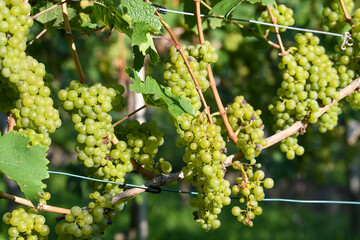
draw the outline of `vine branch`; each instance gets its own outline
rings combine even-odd
[[[348,13],[346,9],[346,8],[345,4],[343,0],[339,0],[341,7],[345,17],[346,22],[348,22],[353,29],[354,27],[354,22],[353,24],[352,19]]]
[[[196,89],[200,97],[200,98],[208,119],[210,123],[213,123],[210,113],[210,108],[207,104],[205,99],[202,93],[202,90],[189,63],[181,46],[175,36],[170,27],[164,20],[159,13],[155,9],[155,13],[159,18],[159,19],[166,30],[170,35],[175,44],[178,46],[178,50],[185,63],[186,66],[191,76],[196,87]],[[144,1],[150,4],[152,3],[148,0],[146,0]]]
[[[219,110],[220,115],[224,123],[230,139],[235,143],[236,143],[238,139],[231,126],[229,123],[227,116],[226,111],[222,103],[222,101],[218,92],[211,67],[209,63],[207,70],[209,79],[210,87],[212,91],[217,105]],[[204,38],[201,19],[200,5],[201,1],[199,0],[194,0],[195,4],[196,12],[197,25],[198,29],[200,43],[203,44],[204,42]]]
[[[278,41],[281,52],[281,56],[287,55],[286,54],[286,52],[283,45],[279,30],[280,29],[276,26],[275,27],[274,26],[275,30],[275,31]],[[271,20],[275,26],[277,23],[277,21],[273,14],[271,9],[269,5],[266,5],[267,10],[269,13]]]
[[[41,15],[49,11],[50,11],[55,8],[70,1],[73,1],[71,0],[65,0],[67,1],[63,1],[54,5],[53,6],[48,8],[43,11],[38,13],[33,16],[30,17],[33,19],[33,20],[40,16]]]
[[[34,208],[36,207],[32,204],[32,202],[26,199],[13,195],[0,191],[0,198],[4,199],[21,204],[27,206]],[[40,211],[44,211],[56,213],[61,214],[70,214],[70,210],[69,209],[61,208],[44,204],[40,203],[39,203],[36,208],[36,209]]]
[[[76,70],[79,77],[80,82],[83,83],[86,81],[86,78],[81,65],[80,62],[79,57],[77,53],[75,44],[73,39],[72,38],[72,33],[69,21],[68,15],[67,4],[66,5],[67,0],[61,0],[62,6],[61,4],[63,14],[64,24],[65,29],[65,33],[71,52],[73,59],[75,63]]]

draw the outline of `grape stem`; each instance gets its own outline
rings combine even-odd
[[[209,79],[210,87],[213,93],[219,112],[228,133],[230,139],[235,143],[236,143],[238,139],[231,126],[229,123],[227,116],[226,111],[222,103],[222,101],[218,92],[211,67],[209,63],[207,70]],[[197,25],[198,29],[200,43],[203,44],[204,42],[204,38],[201,19],[200,4],[201,0],[194,0],[195,4],[196,12]]]
[[[47,30],[45,27],[35,38],[28,43],[28,45],[32,45],[34,42],[36,40],[43,36],[47,31]]]
[[[89,35],[91,33],[99,31],[104,29],[105,28],[106,28],[105,24],[104,26],[99,27],[95,29],[85,32],[75,35],[74,35],[69,38],[73,39],[73,40],[85,35]]]
[[[32,202],[26,199],[13,195],[0,191],[0,198],[8,200],[14,202],[24,205],[34,208],[36,207],[32,204]],[[36,208],[36,209],[40,211],[44,211],[56,213],[61,214],[70,214],[70,210],[69,209],[61,208],[44,204],[40,203],[39,203]]]
[[[250,33],[256,37],[261,40],[263,40],[273,47],[279,49],[280,47],[279,45],[273,42],[268,39],[267,38],[267,37],[260,34],[253,30],[253,29],[246,27],[243,25],[235,21],[227,19],[224,19],[224,21],[229,21],[233,24],[246,31]],[[212,10],[212,8],[203,1],[201,1],[201,5],[202,4],[207,8],[210,10]]]
[[[179,47],[178,50],[185,63],[186,66],[192,78],[195,85],[197,91],[199,95],[203,106],[210,123],[212,124],[213,122],[210,113],[210,107],[208,106],[206,101],[202,93],[202,90],[189,63],[181,46],[175,36],[170,27],[164,20],[159,13],[155,9],[155,13],[159,18],[159,19],[164,27],[170,35],[175,44]],[[146,0],[144,1],[150,4],[152,3],[148,0]]]
[[[346,9],[346,8],[345,4],[343,0],[339,0],[340,4],[346,20],[350,25],[353,29],[354,27],[354,22],[353,24],[352,19],[348,13]]]
[[[163,39],[169,41],[175,48],[179,50],[179,46],[172,41],[171,39],[161,36],[153,36],[154,39]]]
[[[126,120],[137,113],[137,112],[141,111],[141,110],[146,108],[147,106],[148,105],[143,105],[143,106],[139,108],[133,112],[129,114],[120,120],[113,124],[113,128],[114,127],[118,125],[122,122]]]
[[[275,28],[275,32],[277,37],[280,48],[281,53],[280,56],[282,56],[286,55],[286,52],[284,47],[282,41],[280,34],[279,29],[277,26],[273,27]],[[267,10],[269,13],[271,20],[276,26],[277,22],[277,21],[273,14],[271,9],[269,5],[266,5]]]
[[[67,39],[70,49],[75,65],[77,73],[79,77],[80,82],[83,83],[86,81],[86,78],[81,65],[78,54],[77,53],[75,44],[73,39],[72,38],[72,33],[69,21],[68,15],[67,4],[66,5],[67,0],[61,0],[61,4],[64,22],[65,31],[65,35]]]

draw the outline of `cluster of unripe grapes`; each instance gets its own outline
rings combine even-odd
[[[38,210],[31,208],[25,208],[20,206],[11,212],[8,212],[3,215],[2,219],[5,224],[9,225],[8,233],[9,237],[9,240],[47,240],[50,232],[50,228],[45,224],[45,217],[38,214]]]
[[[209,124],[205,118],[203,122],[199,122],[199,118],[194,118],[190,121],[184,116],[177,119],[181,123],[180,125],[183,131],[180,135],[178,142],[178,146],[185,146],[185,152],[182,160],[188,165],[182,168],[185,182],[191,183],[198,188],[199,193],[196,198],[191,199],[190,204],[199,210],[194,212],[194,219],[199,222],[204,230],[217,229],[221,224],[217,217],[220,213],[223,206],[229,205],[231,201],[230,196],[231,192],[228,181],[224,179],[225,172],[222,163],[226,162],[226,156],[223,152],[225,147],[225,143],[221,134],[221,127],[214,124]]]
[[[113,109],[114,98],[122,98],[123,89],[122,87],[116,90],[112,88],[106,88],[99,83],[89,86],[72,80],[67,88],[59,91],[58,96],[62,106],[71,116],[75,129],[78,133],[77,138],[77,144],[74,149],[78,154],[78,161],[85,165],[87,175],[95,178],[122,183],[124,182],[125,173],[132,171],[132,165],[130,161],[131,156],[131,152],[126,143],[122,141],[113,146],[111,141],[114,137],[114,129],[112,123],[112,117],[108,112]],[[107,191],[113,196],[123,190],[117,185],[94,182],[91,186],[99,191]],[[117,101],[117,103],[122,104],[123,100]]]
[[[324,8],[322,12],[323,18],[322,25],[322,29],[325,31],[331,31],[338,32],[343,29],[346,24],[345,14],[344,13],[341,7],[340,1],[336,0],[325,0],[324,3]],[[344,2],[346,9],[349,14],[351,13],[353,9],[355,4],[354,4],[353,0],[345,0],[342,2]]]
[[[244,164],[236,160],[233,164],[234,168],[240,170],[240,176],[237,178],[236,183],[232,188],[232,194],[235,196],[239,195],[239,201],[243,208],[235,205],[232,209],[232,214],[237,217],[238,221],[249,227],[253,226],[253,220],[256,215],[260,215],[262,212],[262,208],[258,204],[258,202],[263,200],[265,196],[263,189],[263,187],[269,189],[274,186],[274,181],[270,178],[265,178],[264,180],[265,175],[262,170],[258,170],[253,173],[253,165],[249,164]]]
[[[173,94],[189,98],[195,110],[195,112],[200,109],[201,103],[199,95],[193,80],[186,66],[184,61],[179,52],[173,45],[170,49],[170,60],[165,66],[166,69],[163,75],[165,84],[170,88]],[[206,40],[201,46],[201,44],[194,46],[182,46],[185,55],[189,63],[202,90],[203,91],[207,90],[209,86],[209,82],[207,79],[207,67],[209,63],[213,63],[218,60],[218,56],[215,52],[215,48]]]
[[[303,34],[298,34],[295,36],[296,44],[296,51],[290,54],[283,56],[282,61],[279,65],[279,68],[284,70],[281,86],[277,91],[278,96],[274,98],[273,103],[268,107],[276,120],[274,127],[274,131],[279,131],[287,128],[297,121],[301,121],[306,120],[310,123],[315,123],[318,121],[317,112],[319,112],[320,108],[330,104],[334,99],[338,99],[340,95],[338,88],[340,84],[340,80],[333,63],[326,54],[324,48],[319,45],[319,38],[310,33]],[[282,141],[280,148],[285,153],[288,159],[292,159],[297,155],[302,155],[304,151],[303,147],[299,146],[296,138],[298,133]],[[337,118],[323,118],[318,119],[321,121],[326,120],[320,129],[322,132],[332,129],[337,123]]]
[[[55,230],[58,235],[58,240],[99,240],[101,235],[102,235],[107,227],[112,224],[112,220],[117,216],[117,212],[112,208],[112,196],[109,194],[105,194],[101,195],[98,191],[90,194],[90,198],[95,200],[89,203],[87,208],[81,208],[78,206],[73,206],[70,211],[70,214],[65,214],[65,222],[57,223]]]
[[[1,98],[6,100],[1,102],[1,112],[7,112],[10,110],[16,122],[15,129],[30,137],[32,145],[39,144],[48,146],[52,143],[48,133],[53,133],[61,124],[58,111],[53,106],[53,101],[50,96],[51,92],[44,78],[48,78],[43,64],[39,63],[33,58],[25,53],[27,37],[29,30],[33,23],[33,21],[28,15],[31,9],[31,5],[20,0],[18,1],[0,1],[1,20],[0,23],[0,58],[1,62],[0,91]]]
[[[229,122],[233,130],[238,138],[236,145],[244,155],[244,157],[248,160],[253,164],[257,163],[255,159],[260,153],[264,146],[265,147],[267,143],[265,139],[263,139],[264,133],[264,125],[260,117],[261,111],[257,110],[255,111],[251,105],[247,103],[243,96],[236,96],[234,103],[228,105],[227,110]]]
[[[282,4],[276,7],[270,7],[273,15],[276,19],[276,24],[286,26],[290,26],[294,25],[295,21],[293,17],[293,11],[291,8],[287,8],[284,4]],[[262,22],[271,23],[273,23],[271,19],[271,17],[268,11],[266,10],[261,13],[261,14],[258,20]],[[285,32],[287,30],[284,28],[279,28],[280,33],[281,32]],[[270,31],[275,32],[275,28],[270,26],[270,30]],[[269,28],[268,26],[263,26],[262,24],[262,28],[267,29]]]
[[[163,137],[163,133],[158,129],[155,121],[151,121],[148,123],[145,122],[141,124],[137,120],[131,121],[125,125],[118,125],[115,130],[116,135],[118,139],[123,141],[127,143],[132,159],[136,161],[140,165],[141,165],[147,170],[156,174],[162,173],[167,173],[171,172],[172,168],[171,164],[169,162],[162,159],[156,163],[155,158],[159,147],[163,145],[164,141]]]

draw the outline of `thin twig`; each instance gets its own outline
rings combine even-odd
[[[341,7],[345,17],[345,20],[349,23],[352,28],[354,28],[355,25],[354,24],[352,21],[352,19],[348,13],[346,9],[346,8],[345,4],[343,0],[339,0],[340,2]]]
[[[35,207],[32,203],[32,202],[26,199],[13,195],[0,191],[0,198],[8,200],[14,202],[31,207],[35,208]],[[70,214],[70,210],[68,209],[56,207],[44,204],[39,203],[36,208],[37,209],[40,211],[44,211],[62,214]]]
[[[85,32],[75,35],[74,35],[69,38],[73,39],[73,40],[85,35],[89,35],[89,34],[94,32],[99,31],[105,28],[106,27],[105,25],[100,27],[99,27],[95,29]]]
[[[238,139],[231,126],[229,123],[227,116],[226,111],[222,103],[222,101],[218,92],[211,67],[209,63],[207,70],[209,79],[210,87],[212,91],[217,105],[219,110],[220,115],[223,121],[227,131],[230,139],[235,143],[236,143]],[[200,4],[200,0],[194,0],[195,4],[196,12],[197,25],[198,29],[200,43],[203,44],[204,42],[204,38],[201,19]]]
[[[281,52],[281,56],[287,55],[286,54],[286,52],[283,45],[281,37],[279,32],[279,28],[277,26],[273,27],[275,28],[275,32],[277,37]],[[273,24],[277,24],[277,21],[273,14],[271,9],[269,5],[266,5],[267,11],[268,11],[270,16],[273,23]]]
[[[83,83],[86,81],[86,78],[81,65],[80,62],[76,49],[76,47],[74,41],[71,37],[72,37],[72,33],[68,17],[68,13],[66,1],[68,0],[61,0],[63,4],[62,5],[62,9],[64,21],[65,33],[71,52],[73,58],[75,63],[75,65],[80,82]]]
[[[182,48],[175,36],[170,27],[164,20],[159,13],[155,9],[155,14],[158,16],[160,21],[164,27],[170,35],[172,39],[177,46],[181,56],[182,57],[189,72],[192,78],[195,85],[197,91],[199,95],[203,106],[206,112],[208,119],[210,123],[213,123],[212,119],[210,115],[210,108],[207,104],[202,92],[201,86],[199,84],[192,69]],[[150,4],[152,3],[148,0],[146,0],[144,1]]]
[[[135,114],[143,109],[144,109],[148,106],[147,105],[143,105],[143,106],[139,108],[133,112],[129,114],[120,120],[113,124],[113,128],[114,127],[118,125],[122,122],[126,120]]]
[[[47,31],[47,30],[45,27],[35,38],[28,43],[28,45],[32,45],[33,44],[35,40],[37,40],[44,35]]]
[[[171,39],[161,36],[153,36],[154,39],[163,39],[169,41],[175,48],[179,50],[179,46],[174,43]]]

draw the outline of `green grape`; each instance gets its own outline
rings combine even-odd
[[[324,4],[324,8],[322,12],[323,17],[322,26],[322,27],[324,31],[328,31],[339,32],[346,25],[346,21],[345,16],[342,9],[339,1],[335,0],[325,0],[323,6]],[[350,14],[351,13],[353,8],[354,8],[354,4],[353,0],[343,0],[344,4],[348,13]]]
[[[200,109],[201,105],[200,99],[193,80],[190,75],[188,70],[185,65],[184,61],[179,53],[173,45],[170,50],[170,61],[166,63],[166,69],[163,76],[165,85],[170,88],[173,94],[183,97],[186,97],[190,99],[196,112]],[[207,73],[206,69],[209,63],[213,63],[217,61],[218,57],[213,46],[209,42],[205,41],[201,46],[201,44],[194,46],[182,46],[183,50],[192,69],[200,86],[202,91],[206,91],[209,86],[209,81],[205,78],[207,77]]]
[[[341,80],[338,75],[339,67],[335,68],[334,64],[326,54],[324,48],[319,45],[319,38],[314,36],[311,33],[299,34],[295,35],[296,44],[295,46],[297,50],[284,56],[278,68],[283,69],[283,77],[281,85],[277,92],[278,96],[273,99],[273,103],[268,108],[274,116],[276,122],[273,127],[274,132],[286,129],[297,121],[307,121],[312,124],[318,122],[322,133],[327,129],[331,129],[337,125],[337,115],[341,113],[335,106],[331,112],[318,119],[316,114],[320,111],[320,108],[330,104],[334,100],[339,98],[339,87],[341,87]],[[293,159],[298,155],[302,155],[304,152],[303,148],[298,144],[297,137],[299,132],[288,138],[281,141],[280,150],[285,152],[288,159]],[[341,72],[347,69],[340,68]]]
[[[8,212],[4,214],[2,219],[5,224],[10,225],[8,231],[9,239],[15,238],[18,239],[40,239],[47,240],[50,232],[50,228],[45,224],[45,219],[42,215],[38,215],[38,211],[33,208],[25,208],[19,205],[16,209],[11,212]]]
[[[53,133],[61,124],[58,111],[53,107],[53,102],[49,96],[51,92],[45,82],[46,74],[45,67],[42,63],[38,63],[35,59],[25,54],[27,37],[29,30],[34,21],[28,16],[31,6],[27,3],[20,1],[0,1],[2,5],[2,13],[6,12],[6,15],[2,15],[0,23],[0,39],[1,45],[7,50],[0,57],[2,69],[0,79],[0,95],[8,99],[1,102],[0,110],[5,113],[9,112],[13,114],[16,124],[14,128],[20,132],[30,137],[31,141],[30,145],[40,144],[48,146],[51,144],[49,133]],[[30,106],[31,117],[27,117]]]
[[[273,15],[275,17],[277,25],[290,26],[294,25],[295,21],[293,17],[293,11],[291,8],[287,8],[283,3],[275,8],[274,7],[270,7]],[[263,11],[260,16],[258,20],[262,22],[273,23],[271,19],[270,15],[268,11]],[[281,32],[285,32],[287,30],[284,28],[279,28],[280,33]],[[275,32],[275,28],[270,26],[270,31]],[[265,26],[262,26],[262,28],[267,29],[269,28],[269,27]]]

